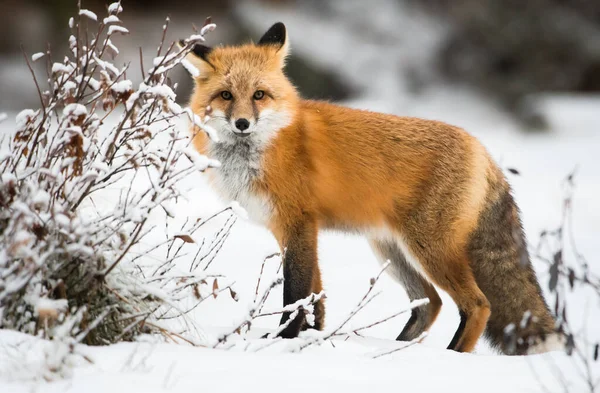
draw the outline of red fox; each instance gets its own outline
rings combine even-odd
[[[413,310],[409,320],[397,340],[412,340],[430,327],[439,313],[442,303],[434,285],[447,292],[456,303],[460,316],[460,324],[448,348],[462,352],[471,352],[483,333],[495,347],[506,353],[523,354],[546,349],[542,344],[561,341],[530,263],[518,210],[505,177],[483,146],[464,130],[441,122],[350,109],[325,102],[303,100],[283,72],[289,44],[285,26],[278,22],[268,30],[257,44],[211,48],[197,44],[187,58],[198,70],[190,105],[193,112],[203,118],[209,114],[208,124],[218,132],[219,142],[210,141],[203,133],[197,133],[193,143],[200,152],[220,161],[222,166],[210,173],[213,185],[224,198],[237,201],[247,210],[251,219],[264,225],[273,233],[284,253],[284,306],[323,290],[317,255],[317,233],[322,228],[365,234],[381,261],[391,261],[390,272],[406,289],[410,299],[429,298],[429,304]],[[284,314],[280,322],[289,324],[279,333],[282,338],[294,338],[305,328],[323,329],[325,310],[323,300],[316,303],[314,325],[309,327],[302,312],[289,322],[290,314]],[[505,339],[506,326],[519,330],[521,339],[511,345]]]

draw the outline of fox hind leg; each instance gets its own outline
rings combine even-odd
[[[442,303],[441,299],[435,288],[423,277],[417,273],[421,284],[420,288],[417,280],[414,284],[406,287],[411,301],[416,299],[429,298],[429,305],[415,308],[411,311],[411,317],[396,340],[401,341],[410,341],[418,337],[424,331],[428,331],[438,316]]]
[[[448,348],[460,352],[471,352],[474,348],[479,338],[483,333],[491,313],[490,303],[477,284],[469,265],[466,261],[455,260],[453,263],[444,263],[431,258],[435,262],[429,265],[429,269],[434,269],[439,273],[434,278],[434,283],[449,294],[457,305],[460,316],[460,324]]]
[[[418,337],[425,331],[429,329],[437,317],[441,308],[442,302],[435,288],[420,273],[416,271],[406,259],[401,249],[393,239],[383,240],[370,237],[369,242],[371,246],[381,263],[391,260],[391,266],[388,268],[393,277],[403,285],[411,301],[418,299],[429,298],[429,304],[424,306],[414,308],[408,321],[396,340],[401,341],[410,341]]]

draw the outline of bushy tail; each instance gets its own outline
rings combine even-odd
[[[490,195],[494,195],[480,216],[477,229],[471,237],[469,249],[474,276],[478,285],[491,304],[491,314],[484,334],[494,346],[506,354],[523,354],[542,351],[541,346],[552,341],[556,341],[555,322],[545,302],[538,282],[530,262],[518,209],[511,195],[509,185],[503,180],[500,184],[493,186]]]

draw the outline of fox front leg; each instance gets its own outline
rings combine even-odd
[[[285,248],[283,264],[284,280],[283,305],[287,306],[308,297],[313,293],[318,293],[322,290],[317,253],[317,227],[315,221],[307,218],[289,228],[281,236],[280,242]],[[304,310],[300,308],[291,322],[290,318],[294,312],[285,312],[282,316],[280,324],[286,326],[278,335],[283,338],[296,338],[302,329],[306,328],[307,324]],[[314,327],[318,329],[323,327],[324,307],[321,299],[315,306],[315,320]]]

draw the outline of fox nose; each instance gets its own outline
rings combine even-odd
[[[244,118],[239,118],[241,119],[236,120],[235,125],[237,129],[243,132],[249,128],[250,124],[248,120]]]

